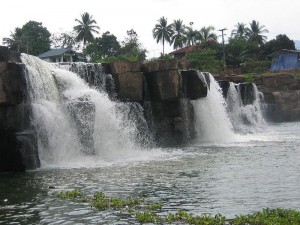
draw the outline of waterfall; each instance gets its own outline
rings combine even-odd
[[[137,156],[137,152],[140,147],[135,140],[141,138],[136,121],[142,112],[141,107],[135,105],[135,117],[128,114],[129,110],[132,106],[114,102],[110,100],[107,93],[96,88],[89,87],[87,83],[75,73],[66,70],[60,69],[56,66],[43,61],[35,57],[23,54],[21,56],[22,61],[26,66],[25,73],[30,101],[32,106],[31,122],[37,132],[38,138],[39,155],[41,160],[42,166],[53,165],[62,165],[67,164],[72,161],[81,161],[91,155],[99,159],[114,160]]]
[[[251,83],[239,84],[235,84],[231,82],[229,87],[227,95],[226,100],[228,108],[228,113],[232,123],[235,131],[240,133],[244,133],[255,132],[265,127],[266,123],[264,119],[263,114],[261,99],[261,93],[258,92],[256,85]]]
[[[211,74],[205,73],[206,76],[210,85],[210,89],[208,92],[207,97],[192,101],[194,107],[195,113],[195,126],[197,138],[197,142],[201,142],[220,143],[233,141],[236,137],[234,133],[232,124],[229,117],[226,109],[227,105],[222,95],[222,92],[220,87]]]

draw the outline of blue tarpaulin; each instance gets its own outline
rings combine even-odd
[[[299,58],[300,54],[300,51],[286,50],[282,50],[272,54],[273,58],[272,59],[271,70],[288,70],[300,68],[300,62]]]

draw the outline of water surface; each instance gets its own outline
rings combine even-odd
[[[158,202],[162,204],[162,213],[172,213],[179,209],[185,209],[194,214],[209,213],[214,214],[221,213],[230,219],[236,215],[250,213],[267,207],[274,208],[279,207],[300,210],[300,122],[271,125],[263,132],[239,136],[240,141],[215,144],[205,144],[195,143],[189,146],[175,149],[163,149],[145,150],[136,156],[117,160],[109,159],[103,162],[99,159],[98,164],[90,157],[83,157],[77,162],[73,164],[45,167],[38,170],[15,174],[0,174],[0,224],[132,224],[136,223],[132,216],[111,210],[100,212],[91,209],[88,203],[78,203],[66,200],[61,200],[55,197],[56,192],[79,188],[87,195],[91,196],[97,191],[101,191],[108,195],[114,196],[135,197],[143,196],[146,202]],[[55,187],[55,189],[49,189],[49,185]]]

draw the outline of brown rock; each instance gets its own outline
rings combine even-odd
[[[122,61],[116,61],[108,64],[109,72],[109,73],[116,74],[124,73],[129,72],[140,72],[141,70],[141,66],[140,62]]]
[[[6,62],[0,62],[0,74],[4,72],[7,68],[7,66]]]
[[[114,76],[116,84],[116,90],[118,98],[125,100],[132,101],[142,101],[143,99],[143,76],[142,72],[124,72],[126,73],[115,74]]]
[[[149,89],[150,99],[155,101],[159,101],[174,100],[179,98],[179,89],[180,85],[179,83],[180,75],[178,71],[176,70],[172,70],[168,71],[161,71],[153,73],[145,73],[146,77],[148,89]]]
[[[169,59],[167,60],[159,60],[151,62],[149,62],[142,64],[142,71],[145,72],[154,72],[163,71],[172,70],[176,70],[180,69],[181,65],[180,61],[176,59]]]
[[[208,86],[204,76],[202,74],[195,70],[190,70],[186,71],[181,71],[182,79],[183,89],[185,93],[185,97],[190,99],[191,100],[195,100],[207,96]]]

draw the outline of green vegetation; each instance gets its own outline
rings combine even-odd
[[[132,207],[140,204],[142,200],[138,199],[123,199],[120,197],[114,198],[116,197],[110,197],[101,192],[98,192],[94,194],[94,197],[91,203],[91,206],[101,211],[102,211],[106,210],[110,208],[117,209],[121,209],[127,207]]]
[[[260,211],[262,212],[257,212],[252,214],[239,216],[234,219],[230,222],[230,224],[237,225],[247,225],[245,224],[254,225],[258,225],[256,224],[263,225],[299,225],[300,223],[300,212],[290,209],[271,209],[267,208]]]
[[[80,190],[76,189],[71,191],[61,192],[55,196],[61,199],[67,199],[75,201],[89,202],[92,208],[102,211],[114,209],[123,211],[125,210],[136,218],[139,223],[168,224],[186,224],[209,225],[283,225],[296,225],[300,224],[300,212],[292,209],[272,209],[266,208],[261,211],[246,215],[237,216],[233,219],[227,219],[223,215],[219,214],[212,216],[209,214],[194,215],[183,210],[179,210],[174,214],[168,214],[164,216],[160,215],[162,208],[162,204],[158,203],[154,203],[146,206],[143,199],[126,199],[119,197],[106,196],[103,192],[96,192],[92,198],[85,197]]]
[[[209,72],[216,73],[220,72],[222,67],[221,61],[216,58],[216,51],[214,50],[209,50],[211,49],[200,52],[198,51],[192,51],[188,53],[188,67],[190,68],[197,69],[201,71],[205,71]]]

